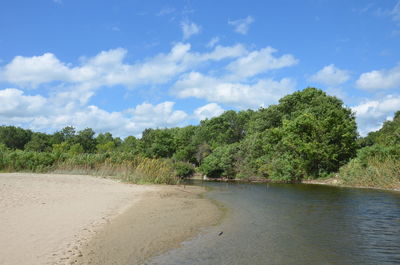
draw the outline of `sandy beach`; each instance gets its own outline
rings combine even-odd
[[[199,233],[201,227],[209,226],[217,223],[221,217],[221,212],[216,205],[200,196],[205,190],[199,187],[187,186],[136,185],[120,183],[114,180],[78,175],[11,173],[0,175],[0,264],[20,265],[29,264],[142,264],[148,257],[179,246],[181,242]]]

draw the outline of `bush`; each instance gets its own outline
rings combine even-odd
[[[174,168],[177,176],[181,178],[187,178],[193,175],[195,172],[194,166],[192,164],[185,162],[178,161],[173,164],[173,166]]]
[[[348,164],[342,167],[339,172],[339,175],[343,183],[347,185],[362,186],[372,187],[391,188],[398,186],[400,183],[400,145],[388,146],[384,146],[376,144],[372,146],[365,147],[359,150],[356,158],[351,160]]]

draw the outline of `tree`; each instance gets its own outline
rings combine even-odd
[[[48,135],[44,133],[40,133],[36,132],[32,134],[31,140],[27,143],[24,145],[25,150],[31,151],[42,152],[47,151],[51,151],[51,136]]]
[[[235,143],[240,141],[246,136],[247,132],[247,128],[248,122],[250,118],[254,112],[250,110],[246,111],[236,112],[231,110],[225,112],[221,115],[208,120],[201,121],[200,125],[198,129],[194,140],[199,144],[207,143],[213,148],[215,148],[222,145]]]
[[[339,167],[346,163],[355,155],[356,147],[357,130],[354,115],[351,110],[343,106],[343,102],[335,97],[326,95],[323,91],[313,88],[308,88],[302,91],[296,92],[281,99],[279,104],[274,108],[280,111],[282,119],[278,127],[267,129],[263,134],[264,142],[263,151],[264,160],[271,166],[262,166],[261,171],[270,177],[285,174],[289,174],[289,176],[281,177],[285,179],[298,180],[304,177],[317,177],[328,173],[337,171]],[[281,168],[288,169],[282,172]]]
[[[125,152],[129,152],[138,153],[139,151],[139,141],[136,137],[132,136],[127,136],[121,144],[121,150]]]
[[[75,138],[73,142],[76,144],[80,144],[80,145],[86,153],[92,153],[95,151],[96,147],[96,141],[94,137],[95,133],[92,128],[86,128],[86,129],[79,131]]]
[[[140,141],[141,150],[147,157],[154,158],[170,158],[174,154],[176,150],[174,144],[173,134],[171,129],[146,129],[143,133],[142,137]]]
[[[6,148],[14,149],[18,149],[23,150],[25,145],[30,141],[32,135],[32,131],[13,126],[0,126],[0,143],[2,143],[8,147]]]

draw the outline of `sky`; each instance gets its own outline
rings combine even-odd
[[[97,133],[110,132],[115,136],[124,137],[131,135],[140,136],[144,128],[166,128],[199,124],[200,120],[217,116],[227,110],[257,109],[277,103],[281,97],[310,86],[319,88],[331,95],[339,97],[355,113],[360,135],[379,129],[386,120],[392,119],[395,111],[400,110],[400,0],[281,0],[213,1],[207,0],[165,1],[41,0],[1,0],[0,5],[0,125],[12,125],[52,134],[66,126],[73,126],[78,130],[92,127]]]

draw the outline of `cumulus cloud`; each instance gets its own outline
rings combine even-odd
[[[134,122],[140,125],[141,128],[168,127],[175,126],[183,121],[189,116],[183,111],[173,109],[175,103],[167,101],[156,105],[153,105],[148,103],[144,103],[135,107],[135,108],[128,110],[128,113],[132,114]]]
[[[79,99],[79,90],[67,91],[46,97],[39,95],[26,95],[22,90],[11,88],[0,90],[0,124],[11,124],[30,128],[36,130],[48,132],[58,130],[66,126],[72,125],[79,130],[89,127],[94,129],[97,132],[110,132],[117,136],[140,135],[143,130],[147,128],[166,127],[174,127],[182,124],[188,116],[186,112],[174,109],[174,102],[165,102],[155,105],[144,103],[133,108],[118,112],[110,112],[93,105],[80,104]]]
[[[384,70],[376,70],[369,72],[361,74],[359,78],[356,82],[357,86],[362,89],[373,91],[374,90],[385,90],[389,89],[400,88],[400,64],[391,69],[387,70],[383,69]]]
[[[103,51],[92,57],[82,57],[77,65],[61,61],[52,53],[29,57],[18,56],[0,68],[0,82],[5,82],[17,87],[0,90],[0,123],[26,127],[36,130],[51,132],[69,125],[75,126],[78,130],[90,127],[99,132],[109,131],[117,136],[138,135],[146,128],[183,126],[188,118],[196,117],[200,119],[220,114],[223,110],[217,103],[231,104],[238,108],[256,108],[274,103],[282,96],[294,90],[294,81],[288,78],[277,80],[269,78],[249,78],[272,69],[276,69],[298,63],[292,55],[273,56],[275,50],[269,47],[260,50],[250,51],[241,44],[226,46],[215,44],[206,52],[196,52],[191,50],[191,45],[187,43],[175,43],[167,53],[160,53],[146,59],[132,63],[126,62],[127,49],[119,48]],[[107,111],[93,104],[90,100],[99,88],[104,87],[122,86],[126,88],[131,88],[141,85],[167,84],[173,81],[172,92],[180,98],[194,97],[208,100],[211,103],[197,109],[190,115],[183,111],[174,109],[174,102],[169,101],[156,104],[145,103],[117,112]],[[197,72],[198,68],[212,62],[219,62],[217,70],[220,75],[215,77]],[[40,94],[32,95],[33,90],[28,94],[22,90],[26,88],[40,88]],[[241,74],[240,67],[245,69]]]
[[[204,62],[211,61],[217,61],[229,58],[235,58],[241,56],[247,52],[243,45],[223,46],[219,45],[209,52],[203,53],[190,52],[191,45],[183,43],[176,43],[171,49],[169,53],[161,53],[143,61],[132,64],[124,63],[127,53],[126,49],[120,48],[103,51],[93,57],[84,59],[81,65],[73,67],[66,63],[60,62],[54,54],[46,53],[40,56],[27,57],[17,56],[8,64],[0,70],[0,81],[5,81],[23,87],[36,87],[41,84],[53,82],[59,82],[79,84],[88,87],[95,88],[105,86],[123,85],[129,87],[144,85],[158,84],[167,82],[172,78]]]
[[[20,90],[12,88],[7,88],[9,89],[0,90],[0,116],[9,118],[16,117],[29,117],[37,115],[46,105],[47,101],[45,98],[39,95],[32,96],[24,95],[24,92]]]
[[[203,106],[196,109],[195,109],[194,113],[195,117],[199,120],[203,120],[221,115],[224,111],[224,110],[222,107],[215,103],[210,103],[208,104]]]
[[[282,55],[281,57],[274,57],[273,53],[274,54],[277,50],[271,47],[267,47],[262,49],[251,52],[245,56],[239,58],[235,61],[231,63],[227,66],[227,69],[232,72],[232,75],[237,78],[250,77],[270,70],[282,68],[294,65],[298,63],[298,61],[293,55],[289,54]]]
[[[249,29],[250,25],[254,22],[254,18],[251,16],[247,16],[246,18],[230,21],[228,21],[228,24],[234,26],[234,31],[243,35],[246,35]]]
[[[201,27],[198,25],[192,22],[188,21],[185,21],[181,22],[181,27],[183,35],[183,39],[186,40],[190,38],[193,35],[199,34],[201,30]]]
[[[350,79],[350,74],[348,71],[337,68],[334,64],[331,64],[324,67],[316,73],[309,78],[309,81],[329,86],[331,87],[340,85],[346,82]]]
[[[217,78],[206,76],[197,72],[191,72],[176,82],[174,86],[173,93],[180,98],[186,98],[191,97],[207,99],[208,101],[228,104],[232,104],[241,108],[255,108],[268,105],[277,102],[279,98],[293,91],[295,86],[295,82],[288,78],[284,78],[279,81],[276,81],[272,79],[263,79],[252,84],[248,84],[228,82]]]
[[[363,136],[372,131],[376,131],[382,127],[384,121],[388,120],[394,113],[400,109],[400,96],[395,96],[389,95],[382,99],[376,100],[372,100],[366,101],[351,108],[356,114],[356,118],[359,129],[359,133]]]
[[[0,73],[0,79],[8,81],[8,82],[20,85],[28,85],[35,87],[40,84],[50,82],[56,80],[69,80],[71,76],[70,75],[70,69],[66,65],[62,63],[56,58],[54,54],[50,53],[46,53],[40,56],[27,57],[17,56],[8,64],[4,68]]]

